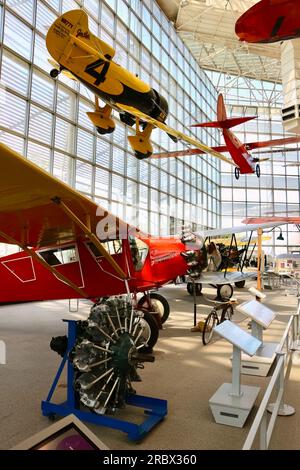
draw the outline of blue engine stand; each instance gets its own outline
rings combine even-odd
[[[41,404],[42,414],[49,417],[57,415],[62,416],[66,416],[72,413],[82,421],[84,421],[120,430],[128,434],[128,438],[133,441],[140,440],[159,422],[167,415],[167,401],[160,399],[133,394],[129,394],[126,399],[127,404],[133,406],[143,408],[147,417],[142,424],[137,424],[109,416],[96,414],[89,411],[81,411],[77,402],[73,386],[74,380],[74,370],[72,362],[68,360],[68,355],[75,343],[76,339],[76,326],[77,322],[73,320],[62,320],[68,323],[68,343],[67,350],[63,358],[55,377],[46,400],[43,400]],[[60,404],[54,404],[51,400],[63,370],[67,362],[67,400]]]

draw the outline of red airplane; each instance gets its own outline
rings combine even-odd
[[[235,31],[240,40],[252,43],[271,43],[300,37],[300,2],[297,0],[261,0],[244,13],[237,21],[235,27]]]
[[[193,125],[192,127],[209,127],[222,129],[223,133],[223,137],[226,145],[213,147],[212,148],[219,152],[229,152],[236,166],[235,169],[235,175],[236,179],[239,179],[240,174],[251,174],[256,173],[258,178],[260,175],[260,164],[258,163],[269,159],[267,158],[260,159],[252,156],[248,151],[259,148],[277,146],[287,144],[295,143],[300,141],[300,136],[282,139],[277,139],[266,141],[242,144],[236,136],[229,129],[233,127],[256,118],[256,116],[251,117],[231,118],[227,118],[226,110],[222,94],[218,95],[217,110],[217,121],[206,123]],[[166,152],[153,154],[151,158],[177,157],[198,154],[202,154],[203,150],[195,149],[180,150],[182,151]]]
[[[164,297],[150,290],[155,289],[187,273],[188,265],[186,258],[180,254],[190,250],[190,246],[182,242],[180,237],[158,238],[149,236],[114,216],[94,202],[52,176],[4,145],[0,143],[0,243],[7,243],[19,246],[22,251],[0,258],[0,276],[1,282],[0,303],[79,298],[84,298],[93,300],[114,295],[130,294],[136,307],[146,309],[145,318],[153,329],[153,319],[159,316],[162,324],[167,318],[169,313],[168,302]],[[150,319],[146,311],[158,314]],[[137,300],[137,293],[143,293],[141,300]]]

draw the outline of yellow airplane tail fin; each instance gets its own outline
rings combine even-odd
[[[60,59],[64,54],[69,42],[72,38],[76,38],[82,42],[87,44],[92,49],[96,50],[109,58],[113,57],[115,53],[114,49],[90,32],[88,26],[88,17],[85,11],[78,9],[65,12],[58,18],[54,22],[49,29],[46,38],[46,46],[51,56],[60,64]]]

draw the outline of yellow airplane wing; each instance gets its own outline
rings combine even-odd
[[[121,234],[120,238],[126,238],[129,229],[134,230],[119,218],[114,216],[94,202],[38,167],[8,147],[0,143],[0,242],[10,242],[2,235],[5,234],[20,244],[32,247],[39,247],[60,244],[72,240],[84,234],[81,228],[62,209],[56,201],[59,200],[65,204],[79,220],[90,227],[90,231],[95,235],[103,223],[103,229],[105,233],[103,240],[110,238],[117,238]]]
[[[117,103],[117,108],[121,111],[129,113],[139,119],[143,121],[147,122],[173,136],[190,144],[206,153],[210,154],[230,164],[235,166],[232,160],[229,159],[220,153],[214,150],[208,146],[202,143],[198,140],[194,138],[190,137],[183,133],[167,126],[167,125],[143,113],[136,109],[136,108]]]

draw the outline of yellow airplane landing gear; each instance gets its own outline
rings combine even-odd
[[[102,109],[99,105],[97,98],[96,97],[95,106],[95,112],[86,112],[89,118],[95,126],[99,134],[108,134],[113,132],[115,128],[115,123],[111,116],[112,109],[110,105],[105,105]]]
[[[147,123],[142,131],[140,129],[140,123],[138,119],[136,119],[136,136],[128,136],[128,140],[134,153],[136,158],[141,159],[147,158],[152,155],[153,151],[152,145],[150,141],[150,136],[152,131],[155,126],[149,123]]]

